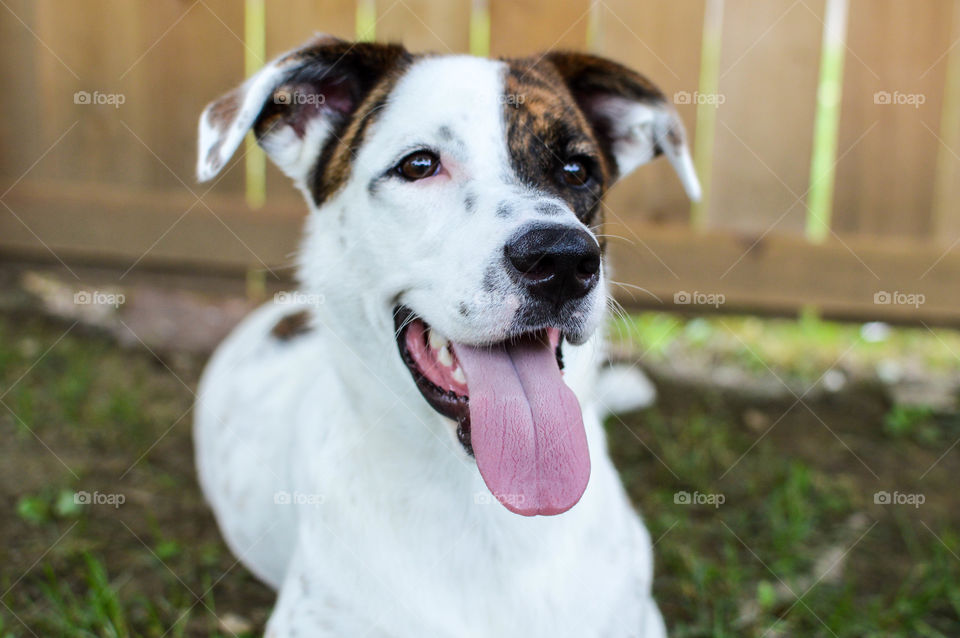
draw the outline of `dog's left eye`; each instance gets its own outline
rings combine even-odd
[[[565,162],[561,168],[561,177],[566,184],[575,188],[581,188],[587,186],[591,180],[591,174],[586,158],[571,158]]]
[[[395,169],[398,174],[408,181],[415,181],[436,175],[440,168],[440,161],[437,155],[429,151],[417,151],[403,158]]]

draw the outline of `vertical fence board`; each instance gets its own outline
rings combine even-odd
[[[196,159],[196,127],[200,113],[206,104],[241,82],[243,78],[243,5],[233,0],[205,0],[185,14],[188,4],[174,0],[157,0],[138,5],[140,48],[146,54],[127,74],[137,82],[137,118],[129,125],[157,157],[151,157],[149,182],[156,188],[182,189],[183,185],[171,175],[170,170],[199,195],[211,187],[207,184],[197,184],[194,175]],[[243,176],[242,165],[228,172],[216,186],[218,192],[243,193]],[[201,205],[194,212],[209,214]],[[128,133],[133,144],[138,142]]]
[[[32,36],[20,21],[35,25],[35,4],[30,0],[11,0],[3,11],[8,10],[18,16],[6,15],[0,22],[0,72],[6,80],[6,85],[0,95],[0,112],[5,114],[0,120],[0,192],[5,191],[29,169],[45,150],[40,133],[42,113],[36,69],[38,55],[52,55],[45,50],[41,51]],[[57,138],[47,140],[47,146]]]
[[[940,132],[943,144],[939,150],[937,173],[937,189],[934,210],[934,237],[941,244],[953,247],[960,241],[960,46],[953,46],[946,59],[947,63],[945,93],[943,102]],[[960,42],[960,0],[953,0],[953,25],[950,37],[951,42]]]
[[[705,3],[701,0],[678,2],[670,0],[653,0],[641,4],[631,0],[608,0],[599,6],[598,25],[599,31],[594,50],[649,77],[674,104],[687,129],[692,150],[695,132],[696,106],[685,101],[684,96],[695,94],[699,79],[702,27]],[[618,216],[659,223],[685,223],[689,222],[690,202],[667,160],[659,160],[622,179],[607,196],[606,220],[615,223]]]
[[[274,57],[285,51],[295,47],[311,38],[316,33],[324,33],[348,40],[355,40],[356,1],[352,0],[267,0],[266,5],[266,46],[268,59]]]
[[[379,42],[400,42],[413,52],[428,51],[440,53],[466,53],[469,49],[469,31],[471,7],[471,0],[451,0],[441,3],[430,0],[378,0],[376,4],[377,12],[376,37]]]
[[[834,228],[839,234],[895,235],[919,238],[931,233],[931,217],[942,100],[950,38],[952,0],[929,0],[907,3],[896,0],[851,0],[838,154],[843,157],[837,165],[837,185],[834,202]],[[886,92],[892,102],[920,95],[924,102],[917,107],[909,104],[883,104],[879,92]]]
[[[722,103],[718,108],[713,160],[712,192],[708,194],[707,225],[753,234],[772,232],[803,232],[805,218],[805,196],[808,186],[816,102],[824,1],[798,2],[791,0],[727,0],[725,6],[718,92]]]
[[[141,53],[136,28],[140,6],[120,0],[94,0],[82,3],[64,3],[53,0],[39,0],[35,5],[35,23],[32,27],[38,38],[51,49],[43,48],[43,53],[37,57],[41,129],[41,138],[48,144],[75,125],[31,176],[37,178],[77,181],[91,181],[113,184],[143,185],[149,182],[150,155],[121,124],[139,108],[136,101],[137,79],[123,73]],[[96,102],[99,96],[122,96],[124,103],[118,106]],[[80,100],[78,91],[90,98],[89,104]],[[125,24],[128,28],[117,29],[110,24]],[[90,16],[101,16],[104,20],[93,20]]]
[[[572,0],[564,2],[553,2],[548,5],[534,0],[489,0],[490,11],[491,33],[490,51],[492,56],[523,56],[551,49],[583,49],[586,43],[590,9],[590,0]]]

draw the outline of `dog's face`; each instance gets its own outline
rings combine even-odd
[[[693,199],[699,195],[681,124],[661,93],[646,79],[612,62],[582,54],[553,53],[537,58],[497,61],[461,56],[413,56],[397,46],[347,43],[324,37],[273,62],[244,85],[210,105],[200,119],[200,179],[214,177],[251,127],[268,154],[304,193],[313,210],[301,273],[308,282],[336,278],[365,297],[375,324],[388,325],[402,359],[427,403],[459,424],[458,435],[465,448],[475,453],[486,483],[509,509],[523,513],[555,513],[566,510],[582,494],[589,468],[578,405],[560,377],[562,340],[583,344],[599,326],[606,303],[602,242],[596,235],[603,218],[602,195],[616,178],[662,153],[671,160]],[[528,459],[531,479],[499,466],[512,446],[512,460]],[[543,478],[552,471],[565,476]]]

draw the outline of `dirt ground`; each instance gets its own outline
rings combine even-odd
[[[654,408],[610,419],[607,429],[616,464],[656,543],[655,593],[674,636],[960,636],[960,511],[956,484],[960,471],[960,419],[954,412],[892,406],[886,394],[870,384],[850,384],[841,392],[798,401],[792,396],[764,400],[665,379],[655,379],[660,395]],[[0,316],[0,525],[0,636],[201,636],[260,635],[274,596],[229,554],[196,486],[190,433],[191,407],[203,357],[196,355],[155,356],[139,343],[121,349],[114,340],[70,323],[10,313]],[[75,503],[76,493],[90,493],[90,504]]]

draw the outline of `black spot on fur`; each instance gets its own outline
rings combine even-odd
[[[370,196],[374,198],[378,197],[381,185],[386,180],[386,176],[378,176],[373,179],[369,182],[367,187],[367,191]]]
[[[564,211],[558,204],[542,202],[535,205],[535,209],[538,214],[548,216],[554,216],[562,214]]]
[[[514,207],[508,202],[503,201],[498,204],[496,211],[496,215],[501,218],[508,218],[512,217],[515,213]]]
[[[468,213],[472,213],[475,211],[477,202],[477,197],[476,193],[472,192],[468,192],[464,199],[464,205],[465,209]]]
[[[493,293],[497,290],[499,278],[498,274],[502,269],[491,265],[485,271],[482,281],[482,290],[486,293]]]
[[[282,317],[271,329],[271,335],[275,338],[284,342],[289,341],[298,336],[308,333],[312,330],[310,312],[306,310],[302,310]]]

